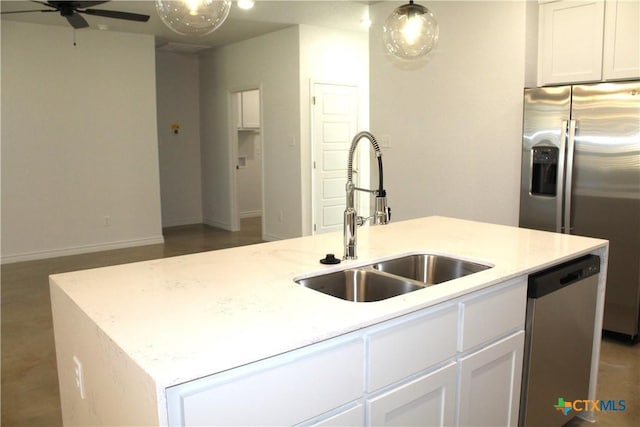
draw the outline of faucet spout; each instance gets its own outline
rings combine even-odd
[[[390,209],[387,204],[386,195],[383,184],[383,173],[382,156],[380,148],[374,136],[370,132],[362,131],[355,135],[352,141],[349,151],[346,190],[346,208],[344,214],[344,238],[345,252],[344,259],[357,259],[357,227],[363,225],[368,218],[358,216],[355,207],[355,191],[365,191],[375,194],[375,211],[372,220],[373,224],[387,224],[390,220]],[[373,147],[377,159],[378,167],[378,186],[377,190],[367,190],[355,187],[353,183],[353,158],[357,145],[362,138],[368,139]]]

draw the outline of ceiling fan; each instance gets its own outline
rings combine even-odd
[[[88,23],[81,14],[118,19],[142,22],[146,22],[151,18],[147,15],[118,11],[91,8],[91,7],[109,2],[107,1],[32,1],[50,8],[39,10],[29,10],[0,12],[3,14],[25,13],[34,12],[59,12],[69,23],[75,29],[79,29],[89,27]]]

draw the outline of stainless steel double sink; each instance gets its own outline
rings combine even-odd
[[[401,295],[482,271],[492,266],[451,257],[432,254],[413,254],[378,262],[364,266],[295,280],[298,284],[322,293],[353,302],[373,302]]]

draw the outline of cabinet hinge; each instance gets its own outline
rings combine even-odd
[[[316,229],[316,224],[314,224],[313,227],[313,231],[316,232],[317,228]]]

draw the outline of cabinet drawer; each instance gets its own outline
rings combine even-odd
[[[456,409],[455,410],[457,373],[455,361],[435,371],[409,382],[367,401],[369,420],[368,425],[377,426],[450,426],[454,424]]]
[[[527,282],[526,277],[520,277],[487,292],[460,302],[461,322],[460,340],[458,349],[462,352],[481,344],[492,340],[518,329],[524,329],[527,294]]]
[[[365,417],[364,406],[362,403],[358,403],[346,409],[340,410],[334,415],[323,417],[319,417],[309,422],[302,423],[298,427],[308,426],[309,427],[330,427],[334,426],[339,427],[343,426],[358,427],[364,426]]]
[[[383,329],[375,331],[367,337],[368,350],[367,355],[367,364],[368,378],[367,391],[372,391],[393,383],[456,355],[458,319],[458,309],[456,304],[446,304],[441,307],[418,314],[409,315],[399,319]]]
[[[197,380],[167,389],[169,425],[292,425],[314,417],[357,399],[362,395],[364,381],[363,374],[364,347],[361,337],[318,344],[219,374]]]

